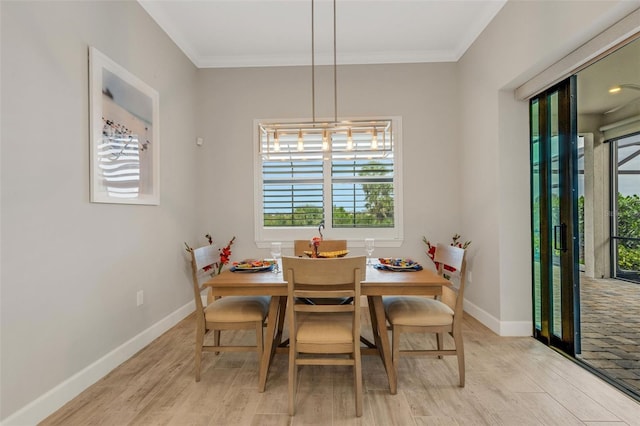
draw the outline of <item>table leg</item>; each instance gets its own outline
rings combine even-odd
[[[379,337],[378,332],[378,327],[377,318],[374,307],[373,297],[368,296],[368,309],[369,309],[372,332],[374,340],[374,347],[378,350],[381,360],[383,355],[380,350],[381,346]]]
[[[272,296],[269,307],[267,326],[265,344],[263,351],[262,358],[260,362],[259,375],[259,392],[265,392],[266,381],[271,360],[275,349],[280,343],[275,341],[280,338],[277,332],[277,325],[279,322],[279,311],[282,297],[278,296]]]
[[[278,321],[278,336],[280,340],[281,338],[283,333],[286,310],[287,304],[287,297],[281,297],[280,299],[280,303]],[[282,342],[278,342],[279,344]]]
[[[373,305],[372,316],[372,327],[375,327],[374,336],[387,373],[390,389],[390,393],[394,395],[397,393],[397,378],[395,370],[393,366],[391,348],[387,330],[385,314],[381,296],[369,296],[369,302],[370,306]]]

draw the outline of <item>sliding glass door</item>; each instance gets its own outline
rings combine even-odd
[[[534,337],[573,356],[580,351],[579,326],[579,289],[578,256],[579,252],[577,206],[577,146],[575,76],[538,95],[530,101],[531,177],[532,229],[534,324]]]

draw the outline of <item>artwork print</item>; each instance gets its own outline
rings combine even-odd
[[[157,92],[132,74],[93,47],[89,51],[90,56],[91,152],[91,201],[101,203],[140,204],[159,205],[159,152],[158,111],[159,97]]]

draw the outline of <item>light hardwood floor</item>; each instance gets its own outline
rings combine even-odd
[[[640,405],[603,381],[532,338],[516,338],[498,337],[473,318],[466,316],[464,326],[466,365],[466,388],[459,388],[455,357],[437,358],[402,358],[399,370],[398,395],[390,395],[383,365],[376,356],[365,356],[363,360],[364,396],[364,413],[362,418],[355,418],[351,367],[303,367],[300,372],[296,417],[287,415],[287,356],[280,353],[275,357],[264,394],[257,391],[257,359],[255,354],[229,353],[204,355],[201,382],[195,383],[193,370],[194,322],[192,316],[187,318],[42,422],[42,425],[293,425],[518,425],[640,425]],[[237,331],[231,339],[241,341],[252,337],[250,332]],[[423,343],[426,338],[415,335],[406,341],[407,346]]]

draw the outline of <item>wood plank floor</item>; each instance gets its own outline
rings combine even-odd
[[[398,395],[390,395],[383,365],[376,356],[365,356],[363,360],[364,398],[364,414],[360,419],[355,417],[351,368],[347,367],[305,367],[300,370],[296,417],[287,415],[287,356],[279,354],[275,357],[264,394],[257,391],[257,355],[246,353],[205,354],[201,382],[195,383],[193,371],[194,319],[190,316],[43,421],[42,425],[247,425],[255,426],[298,425],[416,425],[640,425],[640,404],[564,357],[531,338],[498,337],[473,318],[465,317],[464,330],[466,365],[466,387],[459,389],[455,357],[438,358],[403,358],[400,363]],[[239,342],[251,338],[251,333],[239,331],[226,337]],[[416,334],[404,343],[411,346],[432,341]]]

